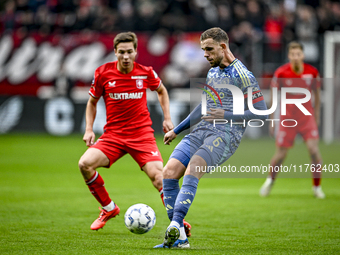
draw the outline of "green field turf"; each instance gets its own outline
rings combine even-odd
[[[316,200],[312,195],[310,178],[281,178],[277,182],[269,198],[260,198],[257,193],[265,178],[229,178],[225,173],[219,178],[203,178],[200,182],[195,200],[186,218],[192,225],[191,250],[153,250],[153,246],[163,241],[163,234],[168,224],[166,213],[158,194],[144,173],[139,170],[137,165],[130,156],[125,156],[113,165],[111,169],[99,169],[111,196],[121,209],[121,214],[108,222],[104,229],[97,231],[91,231],[90,226],[99,213],[97,201],[90,194],[79,172],[77,164],[79,158],[86,149],[80,134],[67,137],[56,137],[45,135],[27,135],[14,134],[0,136],[0,254],[176,254],[340,254],[340,178],[323,178],[323,189],[327,196],[326,200]],[[238,151],[228,163],[238,166],[268,164],[275,148],[273,139],[262,140],[243,140]],[[136,203],[146,203],[156,211],[157,221],[155,227],[148,234],[136,235],[129,232],[124,225],[124,213],[128,207]],[[322,144],[320,146],[325,163],[340,164],[340,143],[335,143],[329,146]],[[308,156],[302,143],[297,143],[289,155],[286,164],[300,164],[309,163]],[[165,162],[176,144],[164,146],[158,138],[160,148]]]

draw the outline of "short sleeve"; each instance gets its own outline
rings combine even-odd
[[[89,93],[92,97],[96,98],[100,98],[103,92],[103,87],[100,81],[99,80],[100,77],[98,69],[95,72],[94,77],[92,81],[91,87],[89,91]]]
[[[150,69],[148,73],[148,88],[153,91],[154,90],[158,89],[161,84],[161,80],[157,74],[153,69],[151,66]]]

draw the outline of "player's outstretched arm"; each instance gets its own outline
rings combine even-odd
[[[96,110],[98,99],[94,98],[91,95],[87,103],[86,112],[86,117],[85,115],[86,123],[85,132],[83,137],[83,141],[85,142],[88,147],[94,144],[95,139],[95,135],[93,131],[93,125],[96,115]]]
[[[190,125],[194,125],[198,123],[201,119],[201,104],[197,105],[192,112],[177,126],[174,128],[174,132],[177,134],[178,134],[184,130],[190,128]]]
[[[179,133],[186,129],[190,127],[190,125],[194,125],[200,121],[201,119],[201,104],[197,105],[194,110],[177,126],[172,130],[166,133],[164,137],[164,144],[165,144],[169,145],[171,141],[175,139]]]
[[[170,114],[169,103],[169,98],[167,90],[163,84],[161,82],[161,84],[157,90],[156,90],[158,94],[158,99],[160,103],[161,107],[163,111],[164,118],[163,125],[163,129],[164,133],[166,133],[174,128],[174,126],[171,120]]]

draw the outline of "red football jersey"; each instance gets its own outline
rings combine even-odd
[[[271,87],[276,87],[279,89],[283,87],[296,87],[308,89],[310,92],[315,89],[320,88],[320,80],[318,70],[314,67],[308,64],[304,63],[303,73],[297,75],[292,69],[290,63],[287,63],[278,68],[275,72],[271,83]],[[305,115],[293,104],[287,104],[287,110],[286,108],[287,115],[285,117],[294,115],[300,116]],[[287,99],[302,98],[306,96],[300,93],[293,94],[295,93],[287,93],[286,95]],[[302,105],[313,115],[314,111],[312,104],[312,100],[310,100]]]
[[[152,67],[147,67],[134,62],[133,70],[130,73],[126,74],[121,73],[117,68],[117,61],[104,64],[96,69],[89,93],[92,97],[97,98],[103,97],[105,102],[107,122],[103,130],[108,130],[120,133],[135,133],[136,128],[146,128],[146,131],[154,131],[151,127],[152,123],[147,106],[146,89],[156,90],[161,84],[161,80],[153,69]]]

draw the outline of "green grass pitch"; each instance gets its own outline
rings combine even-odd
[[[130,156],[125,156],[108,169],[103,168],[99,170],[104,179],[111,198],[121,207],[121,213],[117,218],[110,220],[101,231],[90,231],[90,225],[99,213],[97,201],[90,194],[79,172],[77,164],[79,158],[86,149],[80,134],[67,137],[57,137],[35,134],[0,135],[0,254],[191,254],[340,254],[340,178],[326,178],[322,181],[323,189],[327,196],[325,200],[316,200],[312,195],[310,178],[279,178],[269,198],[259,198],[258,191],[264,180],[264,174],[258,178],[231,178],[225,173],[217,178],[203,178],[200,182],[196,197],[186,218],[192,225],[192,236],[189,240],[192,246],[191,250],[153,250],[153,246],[162,242],[164,232],[168,224],[166,213],[158,194],[144,173],[139,170],[137,165]],[[235,166],[268,164],[275,148],[274,141],[271,139],[255,140],[243,140],[237,152],[227,163]],[[125,227],[123,217],[127,208],[133,204],[141,202],[149,205],[156,211],[157,221],[155,226],[148,234],[138,235],[130,233]],[[303,143],[298,142],[288,155],[286,164],[299,164],[310,163]],[[330,145],[320,144],[324,162],[328,164],[339,164],[340,142]],[[169,156],[179,139],[170,146],[164,146],[158,136],[159,147],[166,163]]]

